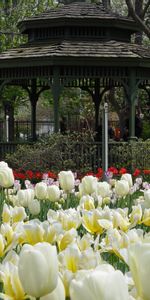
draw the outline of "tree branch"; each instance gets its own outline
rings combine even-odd
[[[150,28],[147,26],[145,24],[140,17],[136,14],[131,0],[125,0],[128,8],[129,14],[135,21],[140,27],[141,29],[148,37],[150,40]]]
[[[150,0],[148,0],[147,3],[146,2],[144,9],[143,7],[142,17],[144,20],[144,17],[150,5]]]

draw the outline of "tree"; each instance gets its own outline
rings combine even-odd
[[[132,1],[133,0],[125,0],[126,4],[128,8],[128,12],[129,16],[130,16],[134,19],[141,29],[148,37],[150,40],[150,32],[149,19],[144,20],[146,14],[150,14],[150,0],[146,0],[148,1],[146,2],[143,0],[135,0],[135,7],[134,5]]]
[[[18,22],[22,20],[27,17],[40,13],[47,9],[53,5],[53,0],[25,0],[27,1],[21,0],[1,0],[0,3],[0,52],[4,51],[10,48],[19,46],[22,43],[27,41],[25,37],[20,33],[17,27]],[[0,100],[4,111],[9,117],[10,136],[10,140],[14,140],[14,118],[15,110],[20,104],[27,100],[27,96],[24,90],[18,87],[14,86],[8,86],[2,89],[0,84],[1,93],[0,96]]]

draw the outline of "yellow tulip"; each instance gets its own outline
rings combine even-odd
[[[8,223],[5,223],[1,225],[1,232],[6,241],[6,246],[10,245],[12,243],[14,235],[14,232],[12,228]]]
[[[18,237],[18,243],[21,244],[28,243],[32,245],[37,244],[35,243],[43,242],[44,240],[44,230],[40,222],[39,220],[39,222],[35,220],[32,220],[27,223],[23,224],[21,223],[16,227],[15,232]]]
[[[60,262],[62,266],[62,268],[64,268],[72,272],[73,273],[77,272],[78,268],[79,270],[79,265],[81,257],[81,253],[78,248],[76,244],[71,244],[73,245],[68,246],[64,251],[60,252],[58,257]]]
[[[67,248],[68,245],[71,244],[77,235],[77,231],[76,230],[72,228],[71,230],[67,231],[62,235],[59,237],[58,244],[59,250],[62,251],[66,248]]]
[[[94,198],[89,195],[85,195],[81,197],[80,202],[80,206],[82,209],[89,210],[95,209],[94,200]]]
[[[4,254],[5,242],[5,241],[2,234],[0,234],[0,256],[1,258]]]
[[[149,209],[145,209],[144,212],[142,219],[142,222],[140,222],[147,226],[150,226],[150,207]]]
[[[141,299],[146,300],[150,300],[150,284],[149,280],[150,276],[150,243],[148,242],[142,242],[144,243],[139,242],[130,246],[128,250],[129,262],[129,266],[134,280],[138,295]]]
[[[104,229],[103,228],[99,223],[98,221],[100,218],[100,212],[99,214],[98,210],[94,210],[92,211],[83,211],[82,213],[83,225],[87,231],[93,234],[98,233],[96,234],[100,233],[100,234],[102,233]]]
[[[17,300],[22,300],[26,298],[25,293],[23,289],[19,278],[18,271],[18,266],[8,261],[2,265],[1,268],[1,279],[3,283],[4,293],[5,294],[0,293],[0,299]]]
[[[13,223],[17,223],[22,221],[26,219],[27,217],[24,207],[14,207],[12,210],[12,221]]]
[[[58,219],[59,221],[62,225],[63,229],[67,231],[68,230],[72,229],[73,228],[77,229],[80,225],[81,223],[81,219],[80,212],[79,212],[75,209],[74,208],[70,208],[70,209],[64,211],[62,210],[59,211],[59,217]]]
[[[2,222],[5,223],[10,223],[11,219],[11,211],[9,207],[5,202],[4,204],[2,214]]]

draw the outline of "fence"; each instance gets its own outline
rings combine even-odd
[[[21,121],[14,121],[14,139],[17,141],[27,141],[31,139],[31,121],[29,120]],[[43,135],[50,134],[54,132],[54,122],[52,121],[37,121],[36,124],[36,131],[37,137],[41,137]],[[0,122],[0,138],[1,140],[5,140],[6,133],[5,132],[5,122],[1,121]]]
[[[132,144],[125,142],[109,142],[109,166],[114,166],[120,168],[124,166],[131,170],[136,168],[145,169],[150,169],[150,142],[136,142]],[[92,170],[96,171],[97,168],[102,166],[102,144],[97,142],[85,144],[86,143],[74,143],[73,147],[68,147],[70,145],[62,144],[59,150],[60,152],[60,156],[62,160],[62,169],[64,166],[63,162],[70,161],[74,161],[77,169],[79,170],[84,165],[88,165]],[[26,143],[10,142],[12,143],[0,143],[0,160],[5,160],[6,154],[15,152],[18,145],[22,145]],[[25,144],[31,144],[30,142]]]

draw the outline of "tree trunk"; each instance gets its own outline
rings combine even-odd
[[[111,7],[111,0],[102,0],[102,2],[103,6],[107,9],[110,9]]]
[[[144,20],[142,15],[143,9],[143,0],[135,0],[135,11],[136,13],[143,22]],[[136,32],[135,39],[135,43],[140,45],[142,44],[143,36],[143,32],[141,31],[137,33]]]
[[[125,0],[128,8],[128,12],[129,16],[131,16],[139,26],[141,30],[141,31],[145,32],[145,33],[148,37],[149,39],[150,37],[150,29],[143,20],[146,12],[148,9],[150,5],[150,0],[148,0],[147,5],[145,5],[144,13],[142,17],[142,18],[138,16],[135,10],[133,5],[132,0]]]

